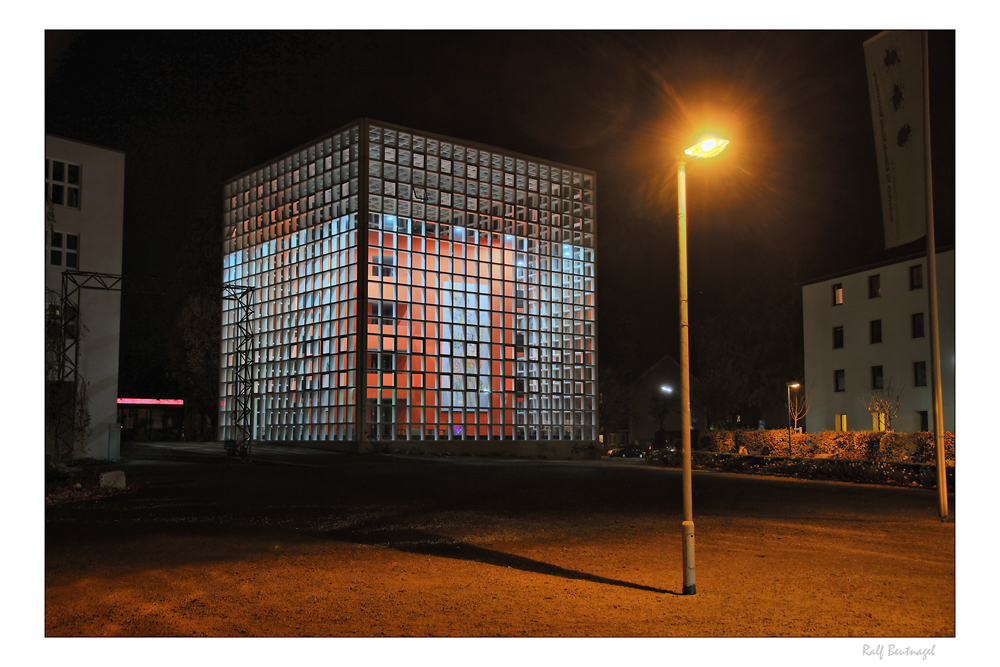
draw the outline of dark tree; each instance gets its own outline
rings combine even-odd
[[[794,280],[794,262],[770,262],[760,258],[749,263],[744,280],[735,286],[715,312],[700,323],[692,322],[692,345],[693,401],[705,411],[709,427],[744,427],[755,424],[766,415],[785,414],[786,382],[802,376],[801,289]]]

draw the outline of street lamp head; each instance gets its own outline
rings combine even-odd
[[[668,393],[672,393],[672,388],[664,385],[665,386],[661,386],[661,391],[667,392]]]
[[[789,388],[797,388],[801,385],[798,383],[786,383]]]
[[[729,145],[730,141],[719,137],[709,136],[683,151],[690,158],[700,158],[702,159],[715,157],[725,150],[725,148]]]

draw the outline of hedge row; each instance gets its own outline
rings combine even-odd
[[[933,489],[937,487],[937,470],[935,465],[923,463],[911,463],[848,459],[823,459],[736,455],[727,453],[714,453],[695,451],[692,455],[692,465],[739,473],[787,476],[809,479],[818,479],[876,484],[890,484]],[[661,450],[648,459],[651,464],[675,467],[680,467],[680,451]],[[947,490],[954,492],[955,486],[955,468],[951,464],[945,468]]]
[[[715,453],[739,453],[742,447],[746,452],[802,458],[824,458],[877,461],[904,461],[914,463],[933,463],[937,458],[934,432],[901,433],[893,431],[826,431],[818,433],[792,433],[790,448],[788,429],[772,429],[768,430],[701,431],[694,449]],[[945,432],[945,456],[947,465],[955,465],[955,432]]]

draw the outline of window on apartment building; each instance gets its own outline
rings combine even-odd
[[[843,298],[843,289],[842,284],[835,284],[832,286],[833,300],[833,305],[842,305],[844,301]]]
[[[868,277],[868,288],[869,298],[876,298],[881,296],[880,279],[880,274],[875,274]]]
[[[54,231],[50,233],[49,254],[50,265],[63,267],[69,269],[79,269],[79,235]]]
[[[911,315],[911,337],[915,339],[924,337],[924,313],[915,313]]]
[[[46,158],[46,202],[76,208],[80,208],[80,200],[81,170],[79,165],[57,160]]]
[[[847,429],[846,419],[847,415],[845,414],[835,414],[835,420],[834,431],[846,431]]]
[[[833,349],[839,349],[844,347],[844,335],[843,326],[838,326],[833,328]]]
[[[887,417],[885,413],[877,412],[872,413],[872,430],[879,431],[885,431],[886,429]]]
[[[914,383],[914,387],[927,387],[926,361],[919,361],[913,363]]]
[[[928,411],[924,410],[922,411],[917,411],[917,414],[919,422],[919,431],[924,432],[929,431],[929,424]]]
[[[839,370],[835,370],[834,374],[835,376],[835,392],[845,392],[845,371],[842,369]]]
[[[877,344],[882,342],[882,333],[881,320],[870,320],[870,344]]]
[[[884,385],[883,380],[883,367],[880,365],[871,367],[871,389],[882,389]]]
[[[909,290],[921,289],[923,285],[922,276],[922,264],[918,264],[909,267]]]

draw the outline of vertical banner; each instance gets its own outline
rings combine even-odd
[[[884,31],[864,42],[864,46],[882,200],[885,247],[890,248],[920,239],[926,232],[924,145],[923,61],[920,31]]]

